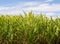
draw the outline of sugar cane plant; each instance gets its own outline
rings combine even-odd
[[[17,15],[13,16],[6,15],[6,16],[1,15],[0,18],[0,44],[59,44],[60,42],[60,18],[56,17],[58,18],[53,19],[52,17],[48,18],[47,16],[41,14],[37,15],[35,15],[31,12],[28,13],[28,14],[24,12],[25,14],[25,16],[19,15],[15,16]]]

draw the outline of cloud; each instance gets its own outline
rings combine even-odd
[[[45,2],[51,2],[55,0],[53,0],[45,0]]]
[[[8,7],[0,7],[0,12],[2,10],[6,10],[10,8]]]
[[[56,13],[55,12],[60,12],[60,4],[49,4],[49,3],[40,3],[40,2],[23,2],[23,3],[18,3],[18,4],[11,6],[10,7],[8,6],[8,7],[0,6],[0,12],[1,14],[6,14],[9,13],[9,14],[19,14],[19,13],[22,13],[22,10],[27,11],[28,12],[31,11],[31,10],[37,13],[39,12],[46,13],[47,16],[56,16]],[[52,0],[49,0],[49,1],[52,1]],[[46,0],[47,2],[48,0]],[[36,11],[37,11],[37,12]],[[60,13],[59,14],[60,14]],[[54,14],[55,14],[55,15]],[[59,15],[60,16],[60,15]]]
[[[51,15],[53,19],[54,19],[58,17],[60,18],[60,13],[57,13],[50,12],[46,13],[46,15],[49,19]]]
[[[37,11],[48,12],[55,12],[60,11],[60,4],[53,4],[51,5],[48,3],[49,4],[46,3],[42,4],[41,4],[37,6],[31,7],[22,8],[25,10],[30,10]]]
[[[6,13],[11,14],[17,14],[22,13],[23,8],[27,7],[31,6],[30,7],[38,5],[38,3],[36,2],[22,2],[24,3],[19,3],[15,5],[11,6],[0,6],[0,14],[8,14]]]

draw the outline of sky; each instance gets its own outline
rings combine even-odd
[[[18,15],[19,13],[23,13],[23,10],[27,12],[33,11],[35,13],[40,13],[47,14],[45,15],[49,17],[50,16],[56,17],[56,16],[60,17],[60,0],[0,0],[0,14],[6,15],[7,14],[14,15]]]

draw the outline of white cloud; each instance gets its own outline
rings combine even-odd
[[[24,3],[19,3],[15,5],[9,7],[8,5],[8,7],[2,6],[0,6],[0,14],[8,14],[6,13],[11,14],[17,14],[22,13],[23,8],[29,6],[27,7],[31,6],[29,7],[34,6],[39,4],[36,2],[22,2]]]
[[[45,0],[45,2],[51,2],[55,0],[53,0]]]
[[[48,12],[55,12],[60,11],[60,4],[55,4],[49,5],[51,4],[43,3],[45,4],[41,4],[37,6],[31,7],[27,7],[22,9],[29,10],[37,11]]]
[[[25,2],[24,5],[27,6],[34,6],[38,4],[38,2]]]
[[[22,13],[22,10],[27,11],[27,12],[33,10],[31,11],[36,11],[44,13],[44,12],[48,12],[45,14],[48,16],[54,16],[55,13],[53,12],[60,12],[60,4],[53,4],[45,3],[33,2],[23,2],[25,3],[20,3],[14,6],[8,7],[3,7],[5,6],[1,7],[0,5],[0,13],[3,14],[8,14],[6,13],[13,14],[17,14]],[[56,16],[56,15],[55,14],[55,16]]]
[[[50,12],[46,13],[46,15],[49,19],[51,15],[53,19],[54,19],[58,17],[60,18],[60,13],[57,13]]]
[[[6,10],[10,8],[8,7],[0,7],[0,12],[2,10]]]
[[[56,17],[58,15],[55,13],[49,12],[45,14],[47,15],[46,16],[48,17],[53,16],[51,17]]]

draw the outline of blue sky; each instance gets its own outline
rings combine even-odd
[[[60,0],[0,0],[0,14],[5,14],[3,15],[8,14],[16,14],[23,13],[22,10],[26,11],[27,12],[31,11],[31,10],[35,13],[43,13],[47,15],[48,17],[51,16],[55,17],[56,16],[60,16]]]
[[[40,2],[44,3],[46,1],[48,0],[46,0],[0,0],[0,4],[1,6],[12,5],[19,3],[28,2]],[[51,4],[52,3],[54,3],[59,4],[60,2],[60,0],[50,0],[52,1],[49,0],[51,2],[46,2]]]

